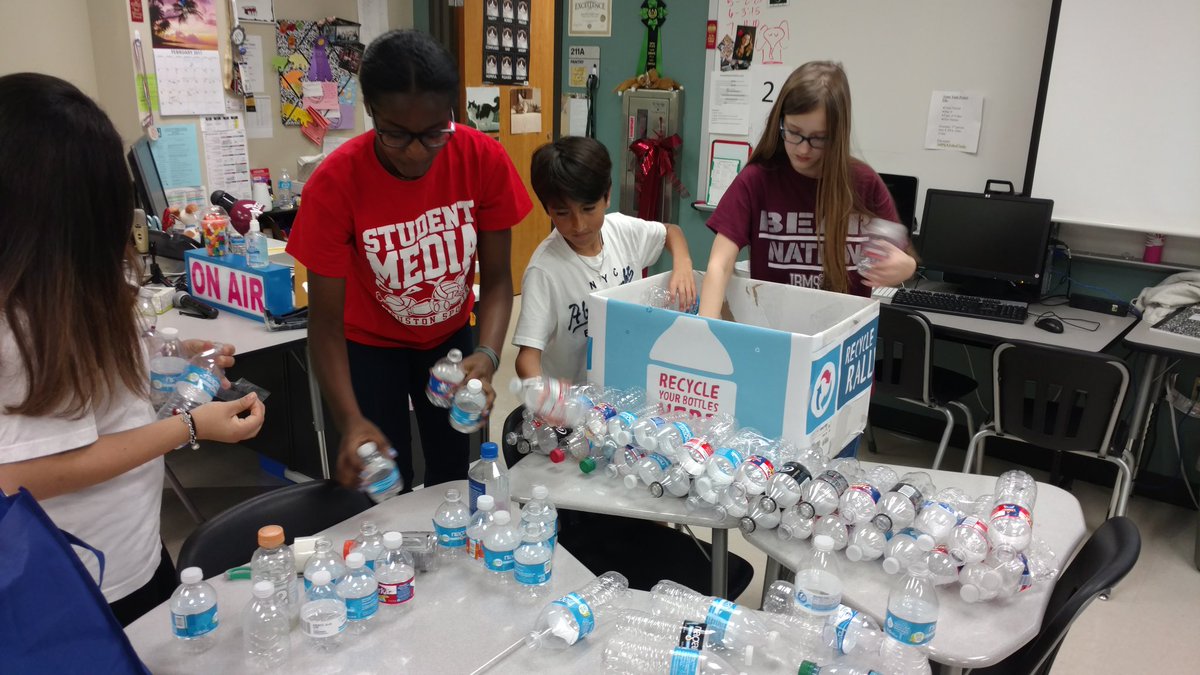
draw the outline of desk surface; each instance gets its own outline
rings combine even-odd
[[[1185,357],[1194,357],[1200,354],[1200,339],[1151,328],[1151,324],[1141,320],[1124,338],[1124,342],[1129,346],[1140,351],[1146,351]]]
[[[961,667],[984,667],[1001,661],[1037,634],[1052,588],[1051,584],[1036,585],[1009,602],[966,603],[959,597],[957,584],[939,588],[940,611],[936,636],[929,646],[930,659],[944,664]],[[1071,494],[1051,485],[1038,483],[1037,501],[1033,513],[1036,535],[1044,540],[1057,555],[1058,567],[1063,568],[1087,533],[1079,502]],[[853,563],[840,556],[839,561],[844,587],[844,603],[866,613],[882,623],[885,618],[889,590],[899,577],[886,574],[879,562]],[[750,543],[791,569],[795,569],[810,551],[811,541],[784,541],[772,530],[744,535]],[[936,487],[958,486],[973,496],[992,492],[997,477],[921,469],[929,472]],[[896,466],[900,474],[914,469]],[[865,468],[874,463],[863,462]]]
[[[284,344],[305,340],[307,336],[307,329],[271,332],[267,330],[265,323],[253,320],[227,312],[221,312],[216,319],[208,320],[182,315],[174,308],[158,317],[157,328],[170,327],[178,328],[181,339],[203,339],[235,345],[238,354],[244,354]]]

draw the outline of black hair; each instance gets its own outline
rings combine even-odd
[[[389,31],[375,39],[366,49],[362,61],[359,78],[364,98],[367,103],[377,102],[379,97],[391,93],[435,93],[447,96],[452,106],[457,106],[460,82],[457,66],[453,58],[443,45],[426,33],[411,29]]]
[[[566,136],[540,147],[534,154],[531,161],[531,182],[535,193],[544,206],[567,199],[583,204],[592,204],[604,198],[610,192],[612,163],[606,147],[592,137]]]

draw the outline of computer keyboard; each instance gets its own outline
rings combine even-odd
[[[898,289],[892,297],[891,304],[924,311],[1015,323],[1023,323],[1027,317],[1028,303],[933,291],[920,290]]]

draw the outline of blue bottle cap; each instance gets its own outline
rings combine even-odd
[[[481,444],[481,458],[486,459],[496,459],[498,456],[498,445],[493,442],[486,442]]]

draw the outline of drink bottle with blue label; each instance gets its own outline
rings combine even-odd
[[[687,587],[672,581],[664,580],[655,585],[651,590],[652,613],[661,618],[680,621],[689,620],[706,622],[715,645],[731,651],[743,651],[748,647],[754,648],[755,652],[770,652],[778,647],[779,633],[772,629],[771,625],[759,615],[725,599],[705,596]]]
[[[493,524],[485,530],[482,543],[484,566],[489,573],[488,579],[496,587],[507,587],[513,583],[514,553],[521,540],[521,535],[513,525],[510,511],[498,511],[495,515]]]
[[[454,561],[466,558],[467,530],[471,518],[468,506],[462,502],[459,490],[450,487],[445,494],[445,499],[436,510],[432,520],[437,539],[437,553],[444,561]]]
[[[368,631],[378,611],[378,585],[372,570],[368,567],[362,553],[356,550],[347,556],[348,571],[336,588],[338,594],[345,603],[349,625],[348,629],[351,635],[360,635]]]
[[[898,579],[889,595],[884,631],[888,639],[882,649],[883,669],[888,672],[906,673],[923,670],[919,667],[924,663],[924,672],[929,672],[929,666],[923,648],[935,638],[939,608],[939,601],[927,567],[920,561],[909,566],[907,573]]]
[[[377,504],[401,492],[404,487],[404,482],[395,463],[388,454],[380,452],[376,442],[366,442],[359,446],[356,451],[363,464],[363,468],[360,472],[360,487]]]
[[[170,610],[173,634],[184,646],[185,651],[192,654],[202,653],[213,646],[215,638],[215,632],[219,624],[217,597],[215,589],[203,580],[203,575],[200,567],[187,567],[180,573],[181,584],[172,595],[170,601]]]
[[[548,604],[540,614],[534,629],[526,638],[527,645],[536,648],[564,649],[584,639],[595,630],[598,615],[605,616],[616,605],[623,604],[629,597],[628,580],[618,572],[608,571],[578,590]]]
[[[716,654],[680,647],[666,647],[639,641],[616,637],[605,646],[602,657],[606,672],[618,672],[627,675],[655,675],[666,673],[673,675],[733,675],[742,671]]]

